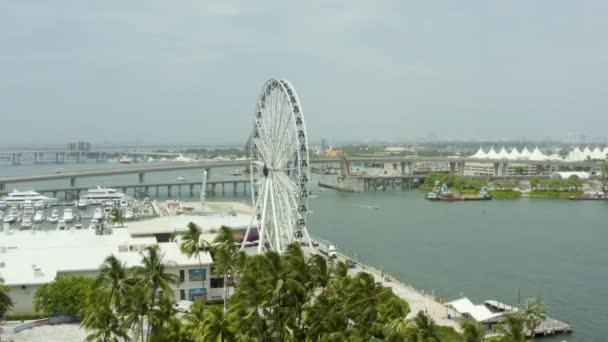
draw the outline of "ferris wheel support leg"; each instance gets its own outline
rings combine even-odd
[[[280,245],[279,227],[277,219],[276,209],[275,196],[273,196],[275,195],[271,196],[271,205],[273,218],[273,222],[276,245],[276,249],[279,253],[282,252],[281,243]],[[275,194],[274,188],[274,185],[271,180],[269,185],[271,193]]]
[[[259,235],[258,254],[261,254],[264,243],[264,237],[266,234],[265,228],[266,212],[265,208],[267,207],[268,197],[268,182],[265,182],[262,196],[263,196],[262,212],[262,216],[260,224],[258,230],[259,228]]]
[[[254,207],[254,209],[250,223],[247,227],[242,241],[241,244],[240,250],[242,251],[244,248],[247,242],[247,240],[249,236],[250,230],[257,215],[258,207],[257,203]],[[259,228],[258,230],[258,236],[259,234]]]

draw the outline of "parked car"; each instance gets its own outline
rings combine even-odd
[[[356,262],[351,259],[346,259],[345,263],[348,268],[355,268],[356,266]]]
[[[190,313],[192,309],[193,303],[192,301],[182,300],[179,301],[173,304],[173,306],[176,311],[186,313]]]

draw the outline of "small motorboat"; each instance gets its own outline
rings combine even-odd
[[[47,221],[51,223],[55,223],[59,221],[59,214],[57,209],[54,209],[52,212],[51,216],[47,218]]]
[[[99,224],[99,221],[96,219],[92,219],[89,224],[88,228],[91,229],[96,229]]]
[[[82,198],[78,200],[77,207],[80,208],[86,208],[88,205],[88,201],[86,199]]]
[[[64,209],[63,217],[63,221],[66,223],[71,223],[74,219],[74,214],[72,209],[71,208],[68,208]]]
[[[29,216],[24,216],[21,223],[21,229],[28,229],[32,228],[33,222],[32,223],[32,218]]]
[[[13,207],[4,217],[3,220],[6,223],[12,223],[16,221],[19,215],[19,211],[17,209]]]
[[[62,219],[57,222],[57,230],[65,230],[67,227],[66,222]]]
[[[43,222],[45,218],[43,209],[42,211],[41,209],[37,210],[34,216],[33,221],[35,223],[39,223]]]
[[[124,219],[126,220],[130,220],[134,219],[134,213],[132,208],[128,208],[125,210]]]
[[[95,209],[93,216],[93,220],[99,221],[99,220],[103,219],[104,215],[102,208],[99,208],[99,207]]]
[[[76,223],[73,227],[78,230],[83,229],[83,225],[80,223]]]

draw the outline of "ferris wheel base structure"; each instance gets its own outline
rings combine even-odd
[[[307,228],[310,170],[308,139],[302,107],[294,87],[289,81],[282,79],[270,79],[262,87],[255,106],[253,125],[249,143],[250,170],[252,203],[254,210],[250,224],[245,233],[241,250],[246,246],[252,226],[257,228],[258,238],[257,252],[274,251],[281,253],[292,243],[305,244],[312,250],[313,246]]]

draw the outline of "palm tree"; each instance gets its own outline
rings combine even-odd
[[[198,259],[199,264],[201,271],[203,268],[201,258],[201,254],[209,252],[211,248],[208,242],[202,239],[202,231],[197,225],[191,222],[187,225],[188,231],[183,234],[180,246],[180,250],[190,258],[195,257]],[[204,277],[201,281],[202,288],[205,288],[204,283]]]
[[[128,271],[124,263],[120,261],[116,256],[110,254],[104,261],[100,269],[99,275],[97,277],[94,286],[95,290],[103,292],[105,296],[104,300],[112,307],[119,307],[123,298],[127,295],[128,289]]]
[[[225,312],[220,308],[216,306],[211,306],[206,311],[202,322],[203,328],[202,334],[199,339],[203,342],[212,341],[233,341],[237,339],[233,328],[231,325],[231,320]]]
[[[498,329],[502,336],[499,341],[502,342],[527,342],[525,331],[525,321],[524,317],[518,314],[510,314],[503,316],[505,317],[504,321],[505,325],[498,326]]]
[[[96,330],[86,337],[86,341],[105,342],[129,341],[129,338],[121,323],[117,318],[111,308],[107,304],[90,311],[89,315],[86,316],[82,323],[82,326],[91,329]]]
[[[239,248],[235,243],[234,236],[232,230],[226,226],[222,226],[218,234],[213,242],[214,270],[217,275],[223,275],[224,291],[224,310],[226,310],[227,300],[229,292],[229,280],[234,276],[239,252]]]
[[[4,283],[2,279],[0,279],[0,319],[2,319],[5,315],[13,306],[13,302],[10,296],[9,297],[10,288],[6,285]]]
[[[121,228],[124,224],[124,215],[121,209],[115,208],[113,208],[111,214],[111,221],[113,225],[117,225],[120,224]]]
[[[431,317],[422,311],[419,311],[417,315],[413,318],[413,322],[416,328],[417,334],[417,339],[423,338],[421,340],[427,342],[436,341],[440,341],[439,337],[437,336],[436,331],[435,324]]]
[[[479,325],[476,321],[472,320],[466,320],[461,323],[461,325],[463,332],[464,342],[483,342],[485,335],[485,331],[483,327]]]
[[[524,319],[527,330],[532,338],[534,337],[534,332],[537,327],[545,320],[547,316],[542,303],[539,298],[528,298],[524,303],[524,305],[520,312]]]

